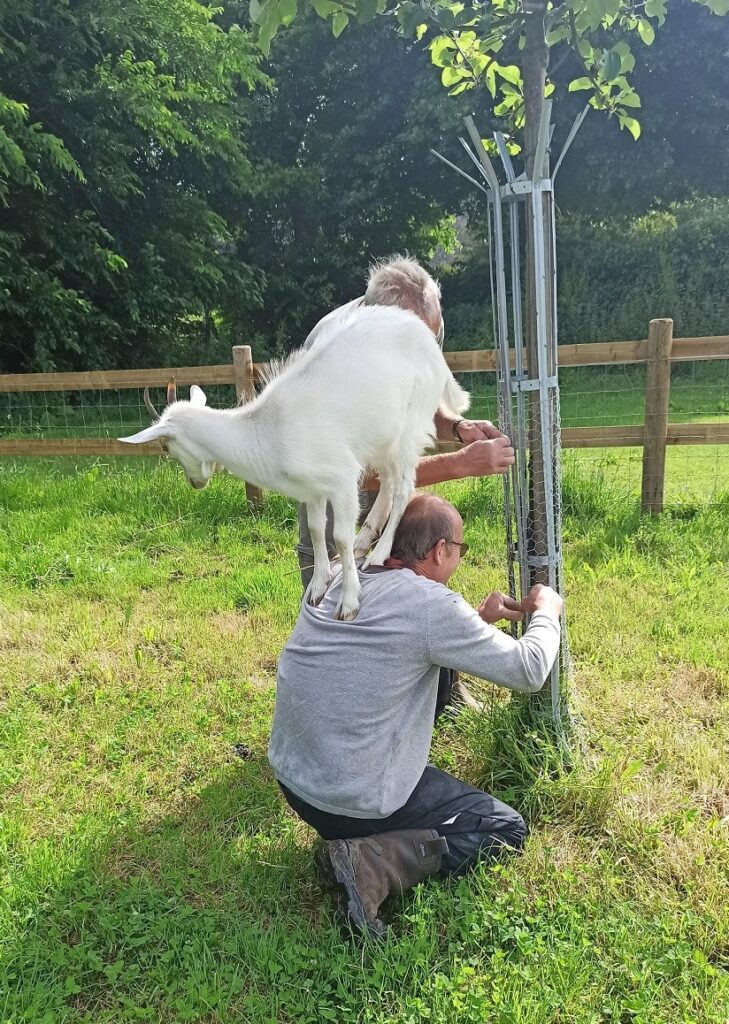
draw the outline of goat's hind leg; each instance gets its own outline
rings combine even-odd
[[[336,619],[348,621],[354,618],[359,610],[360,585],[353,552],[355,536],[355,525],[358,508],[356,483],[353,479],[351,487],[344,487],[335,495],[329,495],[333,513],[333,539],[341,561],[342,571],[341,599],[336,614]]]
[[[307,516],[314,554],[314,569],[311,582],[306,592],[306,602],[312,605],[319,605],[331,577],[331,572],[326,541],[326,500],[322,498],[317,498],[306,504]]]
[[[373,505],[354,541],[354,555],[355,559],[362,557],[367,554],[371,546],[380,535],[388,519],[392,503],[393,485],[391,475],[383,471],[380,476],[380,489]]]
[[[377,544],[365,562],[364,569],[370,565],[383,565],[390,554],[396,529],[414,490],[415,480],[415,463],[409,460],[407,465],[401,465],[399,471],[395,477],[393,500],[389,518]]]

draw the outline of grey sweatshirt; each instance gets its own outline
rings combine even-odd
[[[276,778],[300,798],[320,810],[353,818],[385,818],[406,803],[426,767],[430,748],[440,666],[459,670],[515,690],[534,692],[542,687],[557,654],[560,629],[558,620],[545,612],[535,613],[524,636],[517,640],[483,621],[458,593],[404,569],[360,571],[361,603],[357,618],[347,623],[333,618],[339,599],[341,576],[338,570],[318,608],[303,604],[294,630],[280,657],[274,718],[268,754]]]

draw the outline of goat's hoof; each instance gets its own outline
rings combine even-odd
[[[366,556],[371,547],[375,537],[373,533],[367,531],[363,528],[354,540],[353,553],[355,560]]]
[[[340,621],[352,621],[357,615],[359,610],[359,606],[358,604],[351,608],[350,608],[343,605],[339,607],[336,613],[335,618]]]
[[[307,604],[314,606],[318,606],[323,598],[326,591],[326,584],[320,588],[312,588],[308,594],[306,600]]]

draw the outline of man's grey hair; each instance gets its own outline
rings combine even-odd
[[[415,260],[397,254],[374,264],[370,270],[364,303],[372,305],[396,306],[412,311],[425,322],[431,324],[438,321],[441,315],[440,298],[440,287],[428,272]]]
[[[425,559],[441,538],[452,543],[454,531],[453,511],[446,501],[430,500],[426,503],[415,501],[408,506],[396,530],[390,555],[408,566]]]

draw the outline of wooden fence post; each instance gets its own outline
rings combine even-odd
[[[644,430],[641,507],[643,512],[656,515],[663,510],[665,473],[665,455],[668,423],[673,327],[673,319],[664,318],[651,320],[649,326]]]
[[[253,363],[251,346],[245,345],[238,345],[232,347],[232,355],[234,371],[236,395],[240,403],[251,400],[255,395],[255,387]],[[261,489],[246,482],[245,486],[247,499],[252,506],[259,507],[262,503],[263,497]]]

